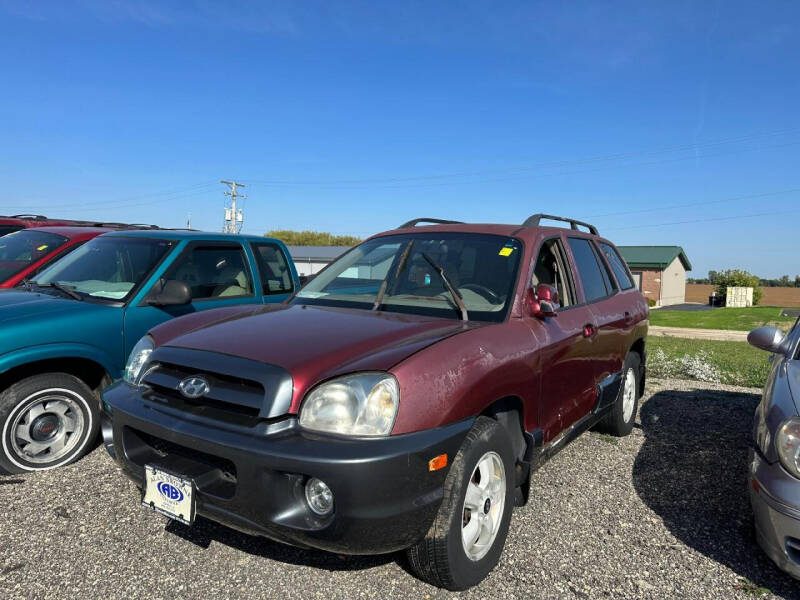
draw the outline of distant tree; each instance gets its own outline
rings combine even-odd
[[[790,278],[788,275],[784,275],[780,277],[779,282],[780,287],[791,287],[792,285]]]
[[[309,246],[353,246],[363,241],[358,237],[342,235],[335,235],[327,232],[282,230],[273,230],[267,232],[265,236],[279,239],[288,245]]]
[[[727,287],[753,287],[753,304],[758,305],[763,296],[763,291],[760,285],[760,278],[746,271],[738,269],[719,271],[709,271],[709,277],[711,281],[716,287],[718,295],[725,295],[727,292]]]
[[[794,287],[799,288],[800,288],[800,274],[798,275],[796,275],[794,282]]]

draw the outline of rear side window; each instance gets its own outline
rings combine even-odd
[[[615,249],[608,244],[600,242],[599,246],[607,261],[613,271],[617,281],[623,290],[631,289],[634,285],[623,260]]]
[[[248,296],[252,295],[252,285],[249,265],[241,246],[196,246],[180,257],[167,278],[182,281],[188,285],[192,294],[192,300]]]
[[[263,295],[280,294],[291,292],[293,288],[291,274],[284,254],[277,245],[269,243],[256,243],[252,245],[257,263],[261,281]]]
[[[582,284],[586,298],[586,302],[592,302],[608,296],[611,291],[607,283],[608,277],[603,272],[597,256],[589,240],[582,238],[568,238],[568,242],[573,255],[578,274]]]

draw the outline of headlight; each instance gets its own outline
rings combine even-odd
[[[125,381],[133,385],[138,385],[145,366],[148,362],[154,346],[153,340],[149,335],[145,335],[137,343],[132,350],[125,367],[123,377]]]
[[[307,429],[348,435],[369,436],[384,436],[389,434],[394,423],[399,401],[399,389],[397,381],[393,376],[386,373],[360,373],[334,379],[318,386],[307,395],[300,412],[300,425]]]
[[[785,469],[793,476],[800,478],[800,418],[796,417],[791,417],[783,422],[778,430],[775,442],[776,449],[780,460]]]

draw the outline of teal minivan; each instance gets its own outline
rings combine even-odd
[[[13,290],[0,291],[0,472],[17,473],[54,468],[73,462],[90,449],[97,436],[99,424],[99,395],[103,388],[122,376],[128,355],[150,328],[169,319],[199,311],[251,303],[277,303],[289,297],[299,284],[296,270],[284,244],[272,238],[178,230],[117,231],[96,237]]]

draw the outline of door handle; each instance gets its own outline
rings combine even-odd
[[[597,333],[597,327],[591,323],[587,323],[583,329],[583,337],[588,338],[594,338]]]

